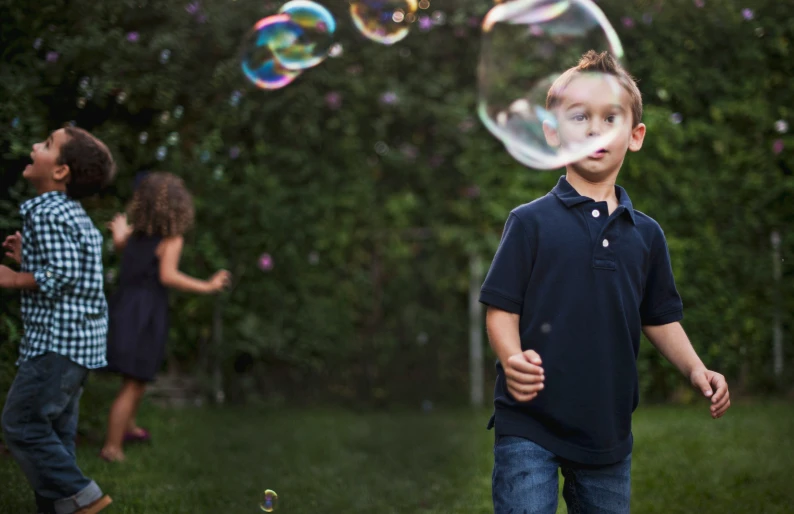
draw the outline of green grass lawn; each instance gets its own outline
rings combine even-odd
[[[261,512],[258,506],[263,490],[272,488],[280,495],[277,511],[286,514],[491,513],[490,480],[492,461],[492,433],[484,430],[489,412],[437,410],[428,414],[407,411],[364,414],[332,410],[293,411],[246,408],[164,410],[148,405],[141,416],[141,423],[153,430],[154,444],[128,449],[128,461],[120,465],[105,464],[96,457],[98,446],[83,445],[78,449],[80,466],[116,499],[108,513],[163,514],[185,513],[238,514]],[[708,417],[706,407],[642,407],[634,416],[633,513],[794,513],[794,404],[765,401],[734,406],[727,417],[715,422]],[[15,463],[8,457],[0,457],[0,514],[34,513],[33,497]],[[559,512],[566,512],[561,500]]]

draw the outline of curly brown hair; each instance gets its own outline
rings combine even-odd
[[[194,208],[192,196],[186,187],[182,179],[170,173],[164,172],[150,172],[139,184],[130,203],[127,213],[129,222],[135,232],[152,236],[171,237],[183,234],[192,227],[194,219]]]
[[[85,130],[80,128],[68,126],[63,128],[68,139],[62,144],[57,164],[69,166],[70,178],[66,185],[66,192],[69,197],[79,199],[91,196],[99,192],[114,179],[116,171],[116,166],[111,153],[106,145],[100,140]]]

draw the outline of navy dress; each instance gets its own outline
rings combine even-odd
[[[162,366],[168,332],[168,291],[159,280],[159,259],[155,252],[161,240],[160,236],[148,236],[136,233],[130,236],[123,251],[120,268],[118,288],[111,298],[109,305],[110,312],[107,355],[108,370],[146,382],[153,381]]]

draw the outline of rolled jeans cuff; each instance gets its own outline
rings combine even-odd
[[[84,508],[102,498],[103,494],[97,483],[91,480],[90,484],[71,497],[63,498],[54,502],[55,514],[72,514],[81,509]]]

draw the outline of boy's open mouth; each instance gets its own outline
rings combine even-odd
[[[606,149],[600,149],[596,151],[589,155],[589,157],[595,159],[599,159],[605,156],[608,152]]]

